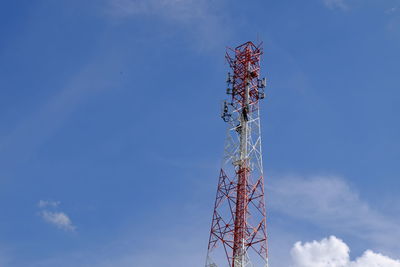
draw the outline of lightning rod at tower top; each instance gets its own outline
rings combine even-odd
[[[233,49],[227,48],[226,59],[230,68],[226,78],[227,86],[226,93],[229,97],[224,102],[221,117],[227,125],[227,135],[224,148],[224,152],[218,182],[207,252],[206,267],[268,267],[267,226],[265,200],[261,142],[260,111],[259,103],[265,96],[266,78],[260,78],[260,58],[263,53],[262,44],[256,45],[251,42],[247,42]]]

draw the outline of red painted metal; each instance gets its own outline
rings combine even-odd
[[[268,258],[267,244],[266,213],[264,198],[264,180],[262,176],[254,183],[247,182],[246,186],[240,185],[236,179],[230,179],[221,168],[219,179],[216,200],[215,202],[208,248],[209,254],[217,249],[222,249],[226,259],[227,265],[235,267],[233,263],[234,256],[240,248],[239,238],[244,238],[245,242],[245,246],[247,250],[251,249],[264,260]],[[251,212],[247,211],[249,206],[253,207],[253,212],[261,216],[261,220],[254,224],[250,224],[245,218],[251,216]],[[241,202],[239,210],[237,206]],[[240,187],[245,187],[243,191]],[[235,216],[240,213],[241,215]],[[237,199],[242,198],[242,200]]]
[[[208,246],[208,256],[218,253],[217,259],[208,260],[206,266],[210,267],[215,266],[221,267],[226,266],[238,267],[234,262],[236,257],[242,254],[244,249],[255,266],[267,266],[268,253],[267,246],[266,213],[264,195],[264,179],[262,175],[262,165],[258,173],[254,172],[254,166],[253,162],[260,159],[251,158],[252,153],[248,158],[243,159],[239,162],[226,167],[235,170],[230,172],[221,167]],[[232,88],[230,92],[232,99],[230,105],[244,117],[258,110],[258,101],[263,98],[263,92],[260,85],[260,57],[262,53],[261,45],[257,46],[251,42],[247,42],[235,48],[227,51],[226,58],[233,72],[230,81]],[[237,128],[238,136],[240,136],[240,124]],[[215,264],[219,261],[226,265]]]
[[[247,84],[248,82],[250,86],[249,95],[249,104],[253,104],[260,99],[259,88],[259,79],[258,79],[260,72],[260,57],[262,53],[261,45],[256,46],[251,42],[247,42],[234,49],[229,49],[226,54],[226,58],[230,66],[233,71],[233,78],[232,103],[235,108],[239,108],[244,105],[246,98],[245,93]],[[249,64],[251,67],[251,71],[248,71]]]

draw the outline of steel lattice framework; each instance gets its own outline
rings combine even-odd
[[[252,266],[268,267],[267,235],[266,222],[266,213],[264,195],[264,185],[261,143],[261,133],[259,111],[259,100],[264,98],[265,79],[260,79],[260,57],[262,53],[261,45],[256,46],[251,42],[247,42],[233,49],[229,49],[225,55],[233,74],[228,73],[227,81],[228,85],[227,94],[231,96],[229,102],[225,101],[223,107],[222,118],[228,124],[227,135],[223,160],[220,172],[209,240],[206,267],[247,267]]]

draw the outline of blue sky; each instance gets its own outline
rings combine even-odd
[[[321,240],[332,235],[342,239],[350,248],[352,261],[369,249],[395,259],[400,255],[399,211],[400,129],[398,122],[400,94],[400,0],[324,0],[290,1],[167,0],[29,1],[0,1],[0,267],[98,266],[103,267],[204,266],[212,209],[226,127],[220,117],[220,102],[225,96],[225,77],[228,67],[224,60],[225,48],[250,40],[264,42],[263,73],[269,80],[267,97],[261,107],[269,224],[271,265],[277,267],[291,266],[295,242]]]

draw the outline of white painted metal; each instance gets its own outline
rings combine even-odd
[[[245,101],[247,109],[247,121],[243,114],[243,107],[236,109],[231,105],[229,107],[229,113],[231,114],[227,123],[228,127],[224,150],[224,154],[222,162],[222,167],[228,176],[229,177],[235,177],[237,172],[241,166],[247,162],[248,166],[251,169],[249,179],[253,184],[261,176],[263,176],[262,151],[261,144],[261,132],[259,102],[249,104],[249,92],[250,88],[249,84],[246,88],[246,97]],[[248,253],[245,247],[245,242],[243,239],[242,246],[243,246],[242,253],[235,258],[233,263],[235,267],[268,267],[268,258],[263,258],[253,264],[250,260]],[[225,266],[217,266],[211,257],[212,256],[207,254],[206,267],[227,267]],[[230,76],[229,74],[227,80]]]

